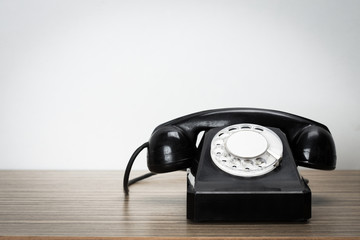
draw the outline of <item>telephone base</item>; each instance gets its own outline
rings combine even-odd
[[[219,130],[213,129],[205,133],[203,142],[201,143],[202,149],[199,159],[198,164],[189,169],[188,173],[187,190],[187,218],[196,221],[301,221],[305,221],[311,217],[311,193],[310,189],[303,178],[299,174],[296,163],[293,157],[285,135],[279,129],[271,128],[280,138],[284,147],[282,160],[277,168],[270,172],[261,176],[247,178],[245,177],[234,176],[221,170],[211,161],[210,150],[210,143],[214,136]]]

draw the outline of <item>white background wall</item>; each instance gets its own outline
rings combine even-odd
[[[134,149],[148,139],[154,127],[163,122],[193,112],[209,109],[227,107],[255,107],[282,110],[316,120],[328,126],[333,134],[337,148],[339,169],[360,169],[360,78],[360,1],[286,1],[148,1],[22,0],[0,0],[0,169],[123,169]],[[145,154],[141,154],[134,167],[141,170],[146,168]]]

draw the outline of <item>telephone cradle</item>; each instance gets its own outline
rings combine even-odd
[[[298,173],[298,166],[308,167],[325,170],[335,169],[336,161],[335,144],[327,127],[317,122],[291,114],[273,110],[246,108],[234,108],[205,111],[188,115],[162,124],[155,129],[148,143],[144,144],[135,151],[128,164],[124,177],[124,192],[128,194],[128,186],[137,181],[152,175],[148,174],[132,181],[128,181],[132,164],[140,151],[148,147],[148,169],[154,173],[161,173],[187,169],[187,218],[195,222],[214,221],[218,222],[227,221],[299,221],[306,222],[311,216],[311,191],[305,179]],[[205,132],[199,142],[199,132]]]

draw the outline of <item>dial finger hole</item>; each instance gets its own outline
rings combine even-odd
[[[256,158],[255,161],[256,166],[257,165],[261,165],[266,163],[266,160],[262,158]]]

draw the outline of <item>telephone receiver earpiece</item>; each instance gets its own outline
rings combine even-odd
[[[151,172],[160,173],[174,171],[190,167],[193,160],[196,150],[195,146],[184,131],[178,127],[174,126],[164,126],[155,130],[152,135],[149,141],[148,160],[148,167]]]
[[[287,138],[297,165],[307,167],[326,170],[331,170],[335,168],[336,164],[336,156],[335,145],[331,134],[326,126],[314,121],[288,113],[272,110],[248,108],[234,108],[230,109],[222,109],[206,111],[188,115],[165,123],[157,127],[154,131],[149,141],[148,158],[148,167],[151,172],[160,173],[175,171],[191,167],[197,152],[195,144],[197,136],[201,131],[207,131],[213,128],[224,127],[239,123],[252,123],[270,127],[274,127],[278,128],[284,132]]]

